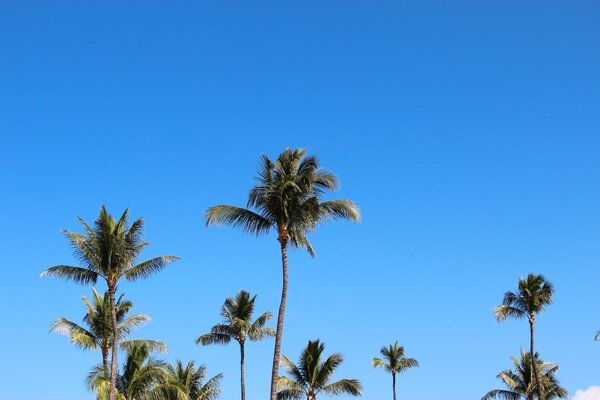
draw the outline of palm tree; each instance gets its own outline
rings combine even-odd
[[[146,344],[136,344],[129,347],[121,373],[117,373],[117,387],[120,397],[126,400],[145,400],[150,398],[154,394],[153,390],[164,380],[166,372],[167,363],[161,360],[158,360],[150,356],[151,350]],[[96,365],[89,374],[87,378],[87,386],[92,390],[97,390],[102,388],[106,382],[101,365]]]
[[[216,400],[220,394],[220,383],[224,374],[219,374],[211,378],[205,383],[206,373],[206,367],[202,365],[196,368],[193,361],[188,362],[184,367],[181,360],[177,360],[175,365],[169,364],[166,368],[166,375],[163,383],[159,384],[155,391],[156,395],[155,398],[159,400]]]
[[[551,400],[561,398],[568,398],[568,393],[564,388],[560,387],[557,380],[554,375],[558,369],[558,365],[553,363],[545,362],[539,359],[538,352],[534,356],[535,363],[530,362],[532,359],[529,353],[521,349],[521,359],[511,356],[514,366],[514,370],[508,369],[500,372],[497,376],[507,387],[507,390],[498,389],[492,390],[483,396],[482,400],[489,400],[494,398],[498,398],[508,400],[533,400],[536,395],[536,386],[535,381],[531,379],[532,375],[533,365],[535,364],[545,388],[546,399]]]
[[[244,362],[245,354],[245,343],[246,339],[253,341],[261,340],[275,335],[274,329],[263,326],[272,315],[270,312],[266,312],[261,315],[252,323],[252,317],[256,295],[251,297],[247,291],[242,290],[237,294],[235,298],[227,298],[221,309],[221,315],[224,319],[223,323],[213,326],[210,333],[200,336],[196,341],[197,344],[205,345],[216,344],[227,344],[233,339],[239,343],[240,351],[241,391],[241,400],[245,400]]]
[[[307,156],[304,149],[285,149],[274,162],[263,155],[258,172],[257,183],[250,191],[246,208],[224,205],[210,207],[206,213],[206,225],[225,223],[241,228],[246,232],[258,235],[266,234],[272,229],[277,232],[277,239],[280,245],[283,275],[282,291],[276,330],[271,381],[270,400],[276,400],[276,385],[278,374],[288,282],[288,273],[287,250],[288,244],[306,249],[313,257],[315,252],[305,234],[314,230],[320,222],[333,219],[345,219],[357,221],[361,218],[357,205],[349,200],[320,201],[322,196],[326,191],[334,191],[338,185],[337,176],[321,169],[315,156]]]
[[[75,256],[79,259],[83,266],[60,265],[48,268],[40,276],[54,276],[74,281],[81,284],[95,284],[99,277],[107,282],[112,327],[118,327],[116,311],[115,295],[119,279],[123,277],[127,280],[133,280],[144,278],[161,269],[179,258],[174,256],[166,256],[158,257],[136,264],[138,258],[143,248],[150,244],[142,240],[143,221],[140,217],[129,226],[127,221],[128,209],[124,212],[118,221],[109,214],[103,205],[93,227],[86,223],[82,218],[78,218],[85,231],[85,235],[65,230],[63,232],[73,247]],[[112,352],[109,392],[109,400],[115,400],[118,339],[118,329],[113,329]]]
[[[413,358],[409,358],[404,355],[404,346],[399,346],[397,340],[393,345],[389,345],[381,348],[380,352],[384,359],[378,358],[373,358],[373,367],[380,367],[392,375],[393,396],[393,400],[396,400],[396,374],[400,373],[410,368],[419,366],[418,361]]]
[[[69,336],[71,342],[83,349],[101,350],[102,356],[102,364],[105,370],[108,371],[108,358],[113,338],[108,291],[102,296],[93,288],[92,302],[86,296],[82,297],[87,310],[83,320],[87,328],[77,324],[63,317],[58,319],[52,324],[50,331]],[[163,342],[143,339],[124,340],[132,330],[149,321],[150,317],[144,314],[126,315],[134,305],[130,300],[123,300],[124,295],[121,295],[116,302],[117,329],[121,349],[125,349],[135,343],[145,343],[154,351],[167,352],[167,347]]]
[[[507,317],[522,318],[527,318],[530,326],[530,357],[534,359],[534,327],[537,314],[541,313],[547,305],[552,304],[552,297],[554,290],[552,284],[541,275],[536,275],[530,272],[525,279],[519,279],[518,288],[516,294],[508,290],[505,294],[502,304],[495,308],[495,315],[498,321],[504,321]],[[539,400],[545,400],[543,383],[539,378],[536,363],[532,363],[532,367],[531,372],[536,383]]]
[[[332,383],[328,383],[334,371],[343,361],[343,356],[339,353],[334,353],[322,361],[321,357],[324,350],[324,345],[318,339],[314,341],[309,341],[306,347],[302,352],[297,366],[286,357],[282,355],[282,361],[291,377],[278,377],[278,388],[277,399],[284,400],[299,399],[306,395],[307,400],[316,400],[316,396],[321,392],[331,395],[347,394],[360,397],[362,388],[358,380],[354,379],[343,379]]]

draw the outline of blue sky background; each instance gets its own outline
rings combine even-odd
[[[53,279],[37,279],[47,266],[75,262],[60,229],[80,230],[76,216],[93,222],[102,203],[116,216],[129,206],[132,218],[145,217],[145,238],[152,243],[144,256],[177,254],[182,260],[147,280],[119,286],[139,311],[154,317],[133,336],[164,340],[171,348],[166,360],[193,360],[207,365],[209,374],[225,372],[222,400],[239,397],[237,346],[200,348],[193,341],[219,320],[218,310],[224,299],[243,288],[257,295],[257,311],[277,311],[281,276],[278,244],[273,236],[256,239],[228,227],[204,229],[204,209],[217,204],[244,205],[261,153],[274,158],[286,147],[305,147],[341,178],[341,189],[329,198],[349,198],[361,205],[362,223],[329,222],[311,236],[317,258],[296,250],[290,253],[290,285],[283,352],[295,360],[308,339],[321,338],[328,352],[341,351],[346,359],[335,376],[360,378],[366,400],[391,398],[391,377],[369,365],[381,347],[397,339],[422,365],[398,378],[398,396],[404,399],[476,399],[501,384],[495,377],[528,342],[527,321],[495,322],[491,311],[527,272],[543,273],[556,287],[555,303],[537,320],[537,348],[545,359],[560,363],[559,380],[571,393],[600,383],[600,343],[592,341],[600,325],[598,291],[600,248],[600,5],[595,1],[330,2],[52,2],[4,1],[0,3],[0,146],[2,284],[0,299],[2,356],[0,399],[93,400],[82,384],[89,369],[101,356],[72,347],[65,337],[47,332],[52,321],[61,315],[78,322],[85,312],[80,297],[92,289]],[[247,352],[247,391],[249,400],[268,396],[273,341],[249,344]]]

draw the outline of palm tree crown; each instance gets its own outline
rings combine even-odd
[[[535,354],[534,347],[534,330],[536,315],[542,312],[546,306],[552,303],[552,296],[554,292],[554,288],[550,282],[545,280],[544,275],[537,275],[531,273],[524,279],[519,279],[517,292],[507,291],[504,296],[502,304],[496,307],[494,311],[496,318],[500,321],[504,321],[507,317],[520,318],[527,318],[530,326],[530,348],[529,355],[533,359]],[[532,363],[531,373],[536,383],[539,400],[546,400],[544,393],[545,392],[544,383],[540,378],[536,363]]]
[[[119,279],[123,277],[127,280],[135,280],[146,277],[179,258],[174,256],[166,256],[158,257],[136,264],[138,258],[141,252],[149,243],[142,241],[143,220],[139,218],[129,226],[127,209],[118,220],[114,220],[103,205],[93,227],[88,224],[82,219],[78,218],[85,230],[85,234],[63,230],[74,250],[75,255],[84,266],[60,265],[48,268],[40,276],[54,276],[84,284],[95,284],[99,277],[106,281],[108,288],[112,327],[117,327],[115,293]],[[109,389],[109,400],[115,400],[118,336],[118,329],[113,329],[111,373]]]
[[[117,374],[117,387],[120,397],[125,400],[147,400],[153,391],[164,379],[167,363],[163,361],[151,357],[151,348],[144,344],[135,344],[128,348],[125,361],[123,364],[121,372]],[[98,391],[100,395],[98,397],[102,398],[103,390],[107,383],[100,364],[92,369],[87,378],[87,384],[89,389]]]
[[[163,383],[159,385],[155,391],[158,394],[156,398],[162,400],[216,400],[220,394],[220,383],[224,374],[219,374],[204,382],[206,378],[206,368],[203,364],[196,368],[195,364],[192,360],[185,365],[178,359],[175,365],[169,364],[166,368],[166,375]]]
[[[234,298],[227,298],[222,307],[220,313],[223,318],[223,323],[213,326],[210,333],[200,336],[196,341],[197,344],[207,345],[212,344],[227,344],[233,339],[242,344],[248,339],[252,341],[260,340],[270,336],[274,336],[274,329],[263,326],[272,316],[271,312],[266,312],[261,315],[253,322],[252,317],[254,310],[256,295],[251,297],[248,291],[241,290]]]
[[[285,149],[274,163],[263,154],[258,172],[257,183],[250,191],[246,208],[223,205],[211,207],[206,212],[206,225],[225,223],[241,228],[246,232],[258,235],[268,233],[272,227],[278,232],[278,241],[286,243],[291,242],[292,246],[305,248],[314,257],[314,251],[305,234],[313,231],[320,222],[337,218],[359,221],[360,217],[358,207],[350,200],[321,201],[322,195],[327,191],[337,190],[338,182],[336,176],[320,168],[316,156],[307,156],[304,149]],[[257,212],[250,211],[253,207]]]
[[[495,316],[500,321],[504,321],[507,317],[522,318],[527,318],[535,322],[535,316],[543,311],[547,305],[552,304],[552,296],[554,291],[553,286],[549,281],[546,281],[543,275],[537,275],[531,273],[524,279],[519,279],[518,288],[517,292],[507,291],[504,296],[502,304],[495,308]]]
[[[206,225],[225,223],[238,227],[249,233],[258,235],[266,234],[272,229],[277,232],[277,239],[280,243],[283,277],[282,292],[277,322],[271,378],[271,387],[270,400],[277,400],[276,387],[278,374],[288,282],[287,247],[290,242],[293,247],[305,248],[313,257],[315,253],[305,234],[313,231],[321,221],[336,219],[345,219],[355,221],[360,220],[360,213],[356,204],[349,200],[320,201],[326,191],[337,190],[338,181],[335,175],[320,168],[316,157],[307,155],[304,149],[285,149],[274,162],[262,155],[255,186],[250,191],[247,203],[247,208],[224,205],[210,207],[206,213]]]
[[[514,370],[508,369],[500,372],[497,377],[506,385],[507,389],[500,389],[492,390],[483,396],[482,400],[489,400],[494,398],[498,398],[506,400],[532,400],[537,396],[535,380],[532,380],[533,363],[530,354],[521,349],[521,356],[520,360],[513,356],[511,358],[514,365]],[[542,380],[545,388],[545,398],[549,400],[568,397],[567,391],[558,384],[555,374],[558,369],[558,365],[540,360],[538,353],[535,353],[534,358]]]
[[[113,335],[109,303],[109,296],[107,291],[102,295],[92,288],[92,302],[86,296],[82,296],[87,312],[83,319],[87,329],[65,318],[59,318],[52,324],[50,331],[67,335],[72,343],[84,349],[101,350],[104,369],[108,367],[108,356],[112,345]],[[133,340],[123,340],[130,334],[132,330],[149,321],[150,317],[144,314],[126,315],[134,305],[131,301],[122,299],[125,295],[121,295],[116,302],[117,329],[121,349],[126,348],[134,343],[143,342],[147,344],[156,351],[166,352],[166,346],[161,342],[141,339]]]
[[[306,347],[303,351],[297,365],[283,355],[282,361],[285,366],[290,377],[278,377],[278,399],[282,400],[295,399],[299,399],[306,395],[307,400],[316,400],[316,396],[321,392],[331,395],[347,394],[360,397],[362,389],[358,380],[354,379],[343,379],[329,384],[331,376],[335,370],[343,361],[343,356],[339,353],[335,353],[322,360],[321,357],[324,350],[324,345],[318,340],[313,341],[309,341]]]
[[[383,358],[373,358],[372,366],[382,368],[387,372],[392,374],[393,398],[396,399],[396,374],[400,373],[410,368],[419,366],[417,359],[406,357],[404,353],[404,347],[398,345],[398,340],[392,345],[385,346],[381,348],[380,352]]]
[[[253,322],[252,319],[256,295],[251,297],[249,292],[242,290],[233,298],[227,298],[221,309],[221,315],[224,319],[223,323],[213,326],[210,333],[200,336],[196,341],[197,344],[205,345],[216,344],[228,344],[232,339],[237,341],[240,345],[241,395],[241,399],[245,400],[244,362],[245,354],[245,343],[247,339],[255,341],[270,337],[275,335],[274,329],[268,327],[264,327],[265,323],[273,316],[270,312],[266,312],[261,315]]]

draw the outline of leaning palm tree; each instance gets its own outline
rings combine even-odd
[[[224,319],[223,323],[213,326],[210,333],[200,336],[196,341],[197,344],[205,345],[216,344],[228,344],[232,339],[238,341],[240,348],[241,393],[241,400],[245,400],[244,362],[245,354],[245,343],[247,339],[254,341],[260,340],[276,335],[272,328],[264,327],[265,323],[273,316],[270,312],[266,312],[261,315],[253,322],[252,317],[256,295],[251,297],[247,291],[242,290],[233,298],[227,298],[221,309],[221,315]]]
[[[385,346],[381,348],[380,352],[383,358],[373,358],[373,367],[378,367],[383,368],[386,372],[391,373],[392,377],[393,396],[393,400],[396,400],[396,374],[403,372],[408,369],[419,366],[417,359],[406,357],[404,353],[404,347],[398,345],[398,340],[392,345]]]
[[[220,383],[224,374],[219,374],[204,382],[206,378],[206,367],[202,365],[196,368],[193,361],[189,362],[184,366],[181,360],[177,360],[175,365],[169,364],[166,368],[166,374],[162,382],[155,389],[153,395],[149,396],[150,399],[163,400],[216,400],[220,394]]]
[[[86,296],[82,296],[87,312],[82,320],[87,327],[82,326],[63,317],[58,319],[52,324],[49,331],[67,335],[72,343],[83,349],[100,350],[102,355],[102,366],[108,372],[108,358],[113,339],[111,318],[108,291],[102,296],[93,288],[92,302]],[[121,295],[116,302],[117,330],[121,349],[125,349],[135,343],[145,343],[155,351],[167,352],[167,346],[162,342],[144,339],[125,340],[132,330],[149,321],[150,317],[144,314],[126,315],[134,305],[131,301],[122,299],[124,295]]]
[[[307,156],[304,149],[285,149],[274,162],[263,155],[258,172],[257,183],[250,191],[246,208],[224,205],[210,207],[206,212],[206,225],[225,223],[241,228],[246,232],[258,235],[266,234],[272,229],[277,232],[277,239],[280,245],[283,275],[282,291],[277,322],[271,378],[270,400],[276,400],[276,384],[278,375],[288,283],[288,271],[287,250],[288,244],[306,249],[313,257],[315,252],[305,234],[314,230],[320,222],[333,219],[359,220],[360,214],[357,205],[349,200],[320,201],[323,194],[336,189],[338,184],[336,176],[320,168],[316,156]]]
[[[128,226],[128,209],[124,212],[120,218],[116,221],[107,211],[103,205],[93,227],[86,223],[82,218],[78,218],[85,231],[85,235],[65,230],[63,232],[73,247],[75,256],[79,259],[83,266],[60,265],[48,268],[40,276],[54,276],[74,281],[81,284],[95,284],[99,277],[107,282],[112,327],[118,327],[115,294],[119,280],[123,277],[127,280],[133,280],[144,278],[161,269],[178,258],[174,256],[166,256],[158,257],[136,264],[138,258],[143,248],[150,244],[142,240],[143,221],[141,217]],[[112,352],[109,391],[109,400],[115,400],[115,394],[117,369],[118,329],[113,329]]]
[[[354,379],[344,379],[331,383],[329,381],[335,369],[343,362],[343,356],[339,353],[335,353],[322,360],[321,357],[325,346],[318,340],[314,341],[308,341],[307,347],[303,351],[297,365],[284,356],[282,357],[282,361],[285,366],[290,377],[278,377],[278,388],[277,399],[284,400],[299,399],[306,396],[307,400],[316,400],[317,396],[320,392],[331,395],[347,394],[360,397],[362,389],[358,380]]]
[[[530,326],[530,357],[534,358],[534,327],[536,319],[536,315],[542,312],[546,306],[552,303],[552,297],[554,290],[552,284],[541,275],[535,275],[530,272],[525,279],[519,279],[518,288],[516,293],[509,291],[505,293],[502,304],[496,307],[494,311],[496,318],[500,321],[504,321],[507,317],[522,318],[527,318]],[[539,374],[536,363],[532,363],[531,373],[536,383],[539,400],[546,400],[543,383],[539,378]]]
[[[508,369],[500,372],[497,377],[506,385],[507,389],[500,389],[492,390],[483,396],[482,400],[490,400],[496,398],[507,400],[533,400],[538,395],[537,393],[535,380],[531,380],[534,363],[539,372],[540,378],[544,385],[546,399],[550,400],[569,397],[567,391],[558,384],[555,374],[558,369],[558,365],[553,363],[545,362],[539,359],[538,353],[534,354],[535,363],[530,362],[532,359],[529,353],[521,349],[521,356],[520,360],[513,356],[511,358],[514,365],[514,370]]]
[[[166,373],[167,363],[163,361],[151,357],[151,348],[144,344],[135,344],[128,348],[125,361],[121,372],[117,374],[117,383],[118,397],[124,400],[146,400],[153,397],[155,388],[165,379]],[[88,375],[86,382],[89,389],[98,392],[100,400],[103,396],[102,389],[106,387],[106,380],[104,376],[102,365],[96,365]]]

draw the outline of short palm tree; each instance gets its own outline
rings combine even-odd
[[[86,223],[82,218],[78,218],[85,231],[85,235],[65,230],[63,232],[73,247],[75,256],[79,259],[83,266],[60,265],[48,268],[40,276],[54,276],[74,281],[81,284],[95,284],[99,277],[105,280],[108,288],[111,319],[111,324],[114,328],[118,326],[116,311],[115,293],[120,279],[133,280],[144,278],[161,269],[178,258],[174,256],[166,256],[158,257],[136,264],[138,258],[143,248],[150,244],[142,240],[143,221],[140,217],[128,226],[128,209],[123,213],[119,220],[115,220],[108,212],[103,205],[93,227]],[[113,340],[109,390],[109,400],[115,400],[118,339],[118,329],[113,329]]]
[[[417,359],[406,357],[404,353],[404,346],[399,346],[397,340],[393,345],[389,345],[381,348],[380,352],[383,358],[373,358],[373,367],[378,367],[382,368],[387,372],[392,374],[393,399],[396,400],[396,374],[403,372],[408,369],[419,366]]]
[[[531,379],[533,367],[532,359],[529,353],[521,349],[521,356],[520,360],[513,356],[511,358],[514,365],[514,370],[508,369],[499,373],[497,377],[506,385],[507,389],[500,389],[492,390],[483,396],[482,400],[490,400],[496,398],[507,400],[533,400],[537,395],[536,382]],[[536,352],[534,357],[536,366],[544,386],[546,399],[550,400],[569,397],[567,391],[558,384],[555,374],[558,369],[558,365],[540,360]]]
[[[224,374],[219,374],[204,382],[206,378],[206,367],[202,365],[196,368],[195,364],[192,360],[185,365],[178,359],[175,365],[169,364],[166,368],[166,374],[162,383],[154,390],[155,394],[152,398],[159,400],[216,400],[220,394],[220,383]]]
[[[261,315],[253,322],[252,319],[256,295],[251,297],[247,291],[242,290],[237,294],[235,298],[227,298],[221,309],[221,315],[223,318],[223,323],[213,326],[210,333],[200,336],[196,341],[197,344],[205,345],[216,344],[228,344],[232,339],[237,341],[240,347],[241,394],[241,400],[245,400],[244,362],[245,356],[245,343],[247,339],[253,341],[261,340],[275,335],[273,328],[264,327],[265,323],[273,316],[270,312],[266,312]]]
[[[165,380],[167,363],[161,360],[151,357],[151,350],[146,344],[135,344],[128,348],[125,361],[121,372],[117,374],[117,388],[119,397],[125,400],[146,400],[155,395],[154,389]],[[96,365],[89,374],[87,378],[87,386],[92,390],[97,390],[106,386],[106,381],[104,375],[102,365]]]
[[[303,351],[297,365],[284,356],[282,357],[282,361],[285,366],[290,377],[278,377],[278,391],[277,395],[278,399],[283,400],[299,399],[306,396],[307,400],[316,400],[318,394],[322,392],[328,395],[332,395],[347,394],[360,397],[362,389],[358,380],[354,379],[343,379],[329,384],[331,376],[335,370],[343,361],[343,356],[339,353],[335,353],[322,360],[321,357],[324,350],[324,345],[318,340],[314,341],[309,341],[306,347]]]
[[[266,234],[272,229],[277,232],[277,239],[280,245],[283,275],[282,293],[278,313],[271,378],[270,400],[276,400],[276,384],[278,375],[288,283],[288,272],[287,249],[288,245],[304,248],[314,257],[314,251],[305,234],[315,229],[320,222],[333,219],[359,220],[360,214],[357,205],[349,200],[320,201],[323,193],[337,189],[338,183],[336,176],[320,168],[316,156],[307,156],[304,149],[285,149],[274,162],[263,155],[258,172],[257,183],[250,191],[247,203],[247,208],[224,205],[210,207],[206,212],[206,225],[224,223],[241,228],[246,232],[258,235]]]
[[[548,281],[546,281],[543,275],[537,275],[531,273],[524,279],[519,279],[517,292],[506,291],[502,304],[496,307],[494,311],[496,318],[500,321],[504,321],[507,317],[522,318],[527,318],[530,326],[530,357],[534,358],[534,328],[536,319],[536,315],[542,312],[546,306],[552,303],[552,297],[554,290],[552,284]],[[536,383],[539,400],[546,400],[543,383],[539,378],[539,374],[536,363],[532,363],[532,367],[531,372]]]
[[[52,324],[50,331],[67,335],[72,343],[84,349],[100,349],[102,356],[102,364],[105,370],[108,371],[108,357],[112,344],[113,336],[108,291],[101,295],[94,288],[91,302],[85,295],[82,298],[88,311],[82,319],[87,328],[82,326],[63,317],[58,319]],[[124,340],[132,330],[149,321],[150,317],[144,314],[126,315],[134,305],[131,301],[123,299],[122,294],[115,303],[116,308],[117,326],[120,347],[123,349],[135,343],[145,343],[155,351],[167,352],[167,348],[162,342],[144,339]]]

